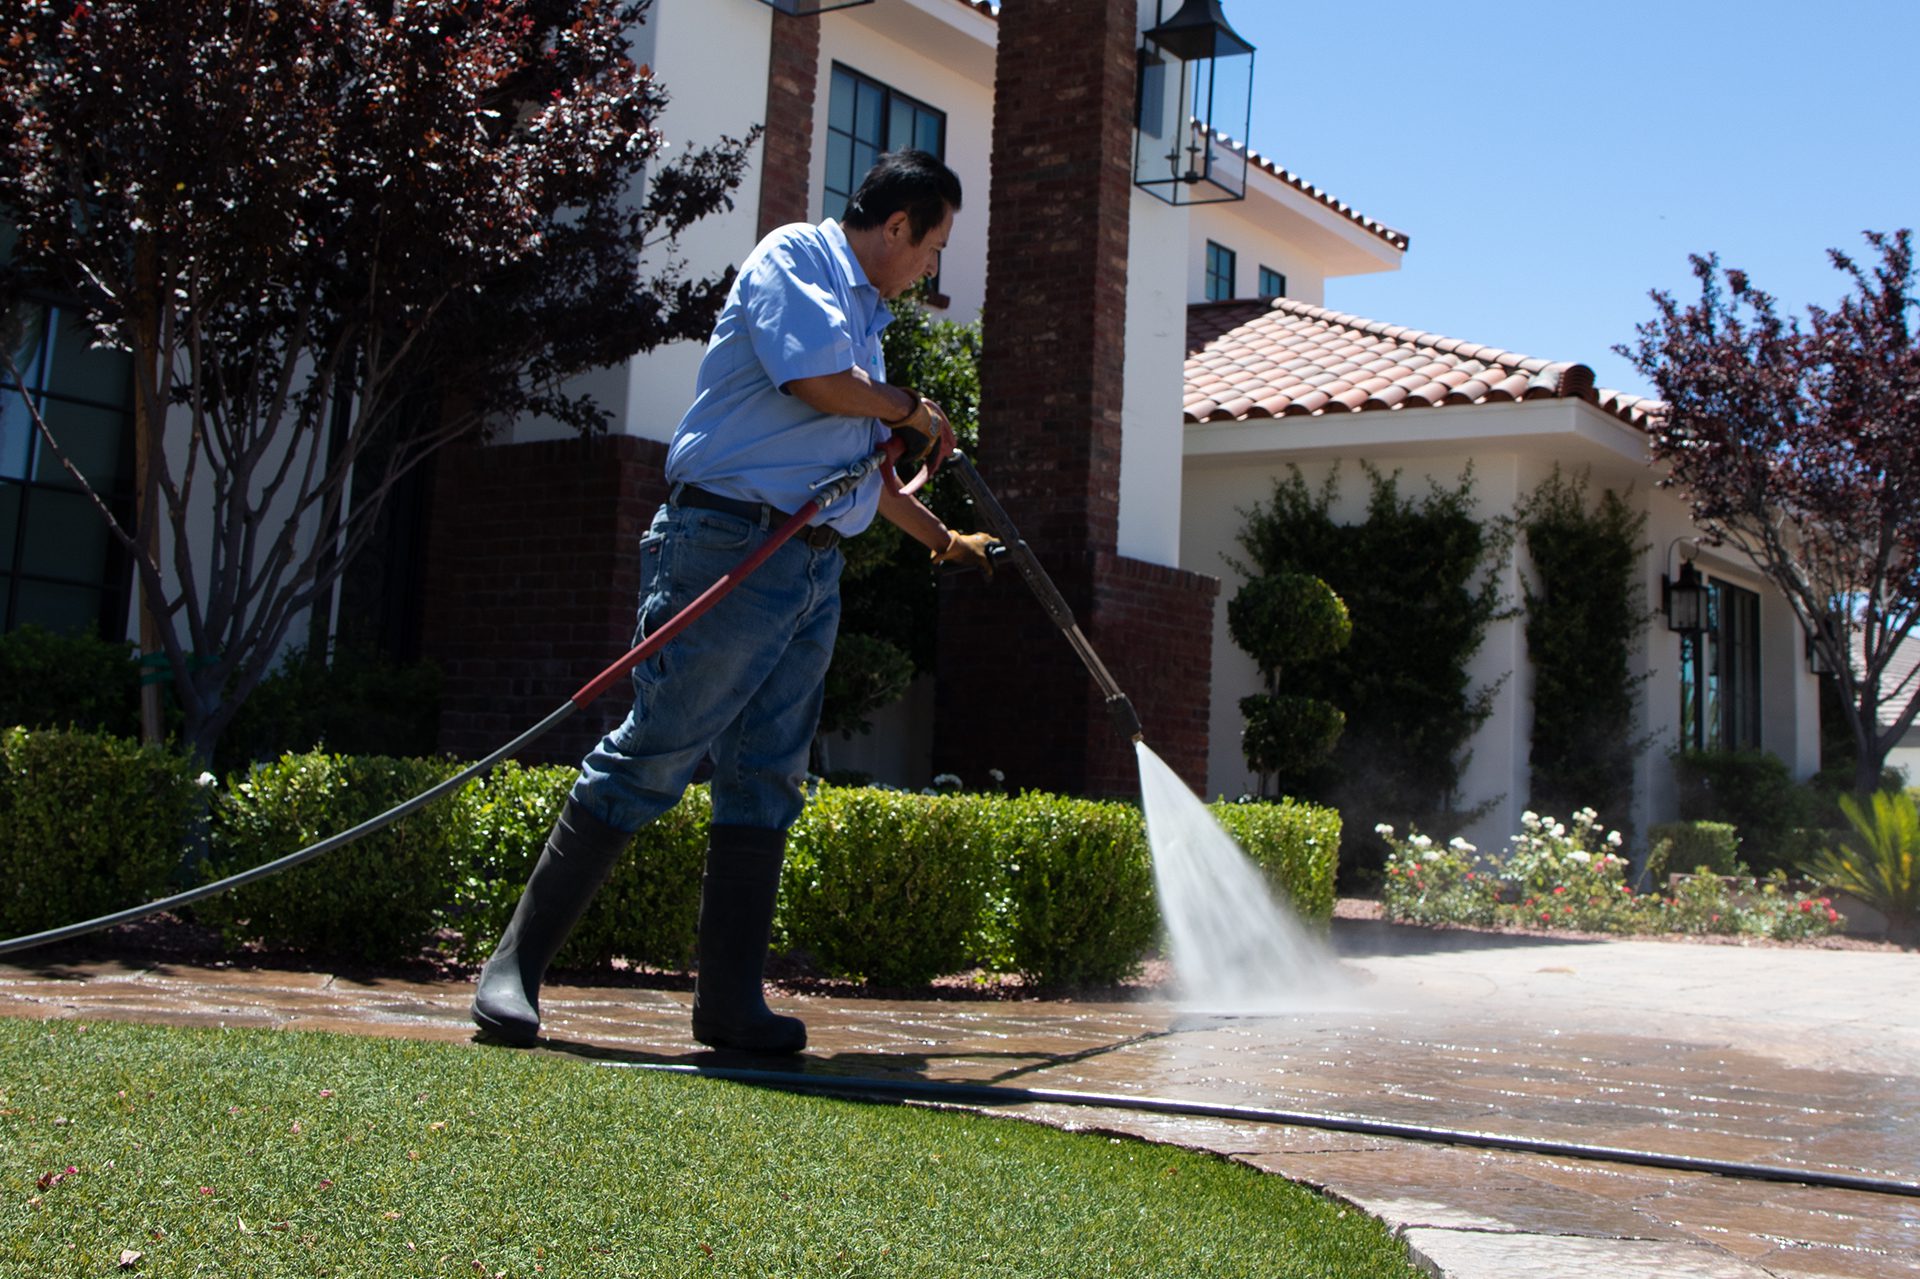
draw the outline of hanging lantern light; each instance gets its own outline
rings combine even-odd
[[[871,4],[874,0],[761,0],[765,4],[783,14],[802,17],[815,15],[836,9]]]
[[[1254,47],[1237,34],[1225,20],[1218,0],[1184,0],[1178,12],[1146,32],[1140,54],[1134,183],[1174,205],[1245,199]]]
[[[1695,635],[1707,630],[1707,594],[1709,589],[1691,560],[1683,561],[1677,580],[1670,580],[1663,575],[1663,603],[1669,631],[1685,635]]]

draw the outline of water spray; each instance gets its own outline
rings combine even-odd
[[[1265,878],[1182,779],[1147,746],[1139,716],[1081,630],[1067,603],[969,459],[957,451],[951,460],[958,478],[973,500],[982,525],[1001,540],[996,556],[1011,561],[1100,688],[1114,726],[1134,745],[1140,776],[1142,805],[1157,894],[1183,999],[1191,1005],[1232,1013],[1276,1012],[1346,994],[1352,985],[1330,953],[1271,892]]]

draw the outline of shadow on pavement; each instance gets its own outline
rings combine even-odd
[[[1345,958],[1393,957],[1497,949],[1516,949],[1604,944],[1604,939],[1560,934],[1525,934],[1475,930],[1454,927],[1440,928],[1378,920],[1335,919],[1332,923],[1328,942],[1336,955]]]

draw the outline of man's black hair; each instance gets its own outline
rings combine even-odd
[[[894,213],[906,211],[915,244],[941,223],[949,208],[958,212],[962,201],[961,183],[957,175],[929,152],[913,149],[904,149],[881,155],[849,201],[841,224],[850,229],[868,229],[884,226]]]

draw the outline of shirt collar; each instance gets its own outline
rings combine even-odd
[[[837,219],[828,218],[819,225],[830,249],[838,259],[854,289],[860,292],[873,306],[873,331],[877,332],[891,321],[893,314],[879,294],[877,287],[871,284],[851,246],[843,227]]]

